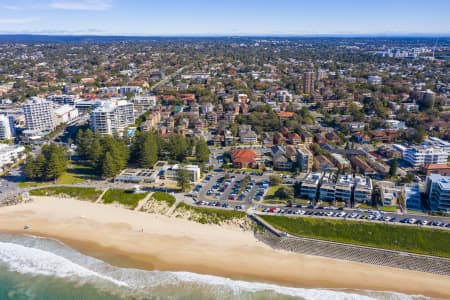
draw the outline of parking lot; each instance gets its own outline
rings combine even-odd
[[[230,205],[251,206],[254,200],[258,201],[262,199],[266,193],[268,188],[268,179],[263,176],[248,174],[244,174],[239,172],[231,173],[217,172],[206,176],[204,180],[201,183],[197,184],[192,192],[192,196],[197,200],[201,200],[212,205],[222,206],[223,204]]]
[[[419,215],[403,215],[375,210],[349,209],[330,207],[318,207],[297,205],[292,207],[278,207],[264,206],[260,208],[260,213],[267,214],[301,216],[333,218],[347,220],[353,220],[372,221],[388,223],[407,224],[428,227],[437,227],[450,229],[450,221],[448,218]]]

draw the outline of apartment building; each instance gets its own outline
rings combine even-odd
[[[76,101],[77,103],[79,99],[75,98],[75,96],[71,95],[51,95],[46,98],[48,102],[49,101],[62,105],[75,105]]]
[[[313,155],[309,149],[305,146],[304,145],[300,145],[296,150],[296,158],[297,164],[302,172],[311,172],[313,164]]]
[[[90,126],[92,131],[97,132],[101,134],[111,134],[115,133],[122,134],[125,129],[126,128],[134,125],[135,119],[134,115],[133,104],[125,100],[118,100],[120,101],[103,102],[101,106],[92,111],[90,115]]]
[[[26,121],[26,127],[28,131],[37,132],[52,131],[56,126],[55,116],[53,111],[52,102],[37,97],[33,97],[33,98],[29,100],[23,105],[23,109]]]
[[[330,173],[324,173],[321,180],[319,191],[319,199],[322,201],[333,202],[335,199],[335,177],[333,173],[329,172]]]
[[[429,206],[432,211],[441,211],[450,212],[450,176],[442,176],[438,174],[430,174],[426,180],[426,193],[428,197],[428,202]]]
[[[0,140],[7,140],[11,139],[15,136],[14,125],[14,116],[10,115],[9,116],[5,115],[0,115]]]
[[[406,185],[404,186],[406,198],[406,204],[407,208],[414,209],[422,209],[420,188],[418,184],[413,184],[411,185]]]
[[[429,137],[426,141],[425,139],[424,145],[430,146],[440,149],[450,155],[450,142],[445,141],[436,137]]]
[[[252,144],[257,143],[257,134],[251,129],[251,125],[240,125],[239,128],[239,135],[241,143],[248,144]]]
[[[301,181],[301,183],[300,198],[312,200],[316,200],[317,196],[318,189],[319,183],[322,177],[322,173],[310,173],[304,177]]]
[[[164,172],[164,175],[165,179],[176,180],[177,180],[179,171],[181,170],[185,170],[188,172],[189,176],[191,182],[195,183],[199,181],[201,177],[201,175],[200,168],[196,165],[189,165],[181,166],[176,164],[171,167],[167,168]]]
[[[368,203],[372,202],[371,201],[373,185],[372,187],[372,181],[370,178],[361,176],[356,176],[353,178],[354,184],[354,192],[353,197],[355,202]]]
[[[335,200],[343,202],[350,203],[352,196],[353,184],[354,186],[353,177],[350,175],[343,175],[339,176],[336,182],[335,189]]]
[[[342,170],[350,167],[350,161],[343,156],[343,155],[336,153],[331,153],[331,157],[332,161],[338,168],[338,169]]]
[[[21,146],[17,146],[2,144],[0,144],[0,172],[2,172],[4,167],[13,163],[24,156],[25,148],[26,147]]]
[[[419,167],[425,164],[442,164],[447,163],[448,153],[441,149],[428,146],[416,146],[408,148],[403,148],[403,160],[404,160],[414,167]]]
[[[307,94],[311,94],[314,89],[314,72],[308,71],[303,73],[303,93]]]

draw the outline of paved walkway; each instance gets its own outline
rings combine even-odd
[[[102,199],[104,195],[109,189],[110,188],[105,188],[101,194],[100,195],[95,202],[96,203],[102,203]]]
[[[184,202],[184,194],[182,193],[176,193],[173,195],[175,198],[175,202],[170,208],[166,214],[166,215],[170,217],[174,212],[176,208],[180,202]]]
[[[140,200],[138,204],[134,210],[136,211],[140,211],[141,209],[147,202],[151,197],[154,194],[151,192],[149,192],[145,197],[144,199]]]

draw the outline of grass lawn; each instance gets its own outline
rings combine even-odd
[[[114,202],[119,203],[128,207],[132,209],[136,208],[140,200],[144,199],[147,194],[148,193],[134,193],[133,191],[124,189],[110,189],[102,196],[103,203],[109,204]]]
[[[152,194],[152,198],[157,201],[162,201],[166,202],[168,206],[172,206],[175,202],[175,197],[167,193],[161,192],[156,192]]]
[[[76,184],[85,182],[86,178],[90,178],[94,177],[92,167],[86,165],[76,164],[69,164],[68,169],[56,180],[56,184]],[[23,188],[32,187],[36,187],[43,186],[55,183],[54,181],[40,182],[29,181],[19,182],[19,187]]]
[[[273,198],[273,197],[275,193],[281,186],[282,185],[274,185],[269,187],[265,196],[265,198],[270,199],[268,198]]]
[[[102,191],[94,188],[76,187],[45,187],[29,191],[31,195],[38,196],[57,196],[61,194],[64,194],[77,199],[84,200],[95,201],[101,195]]]
[[[282,204],[286,205],[288,204],[288,200],[272,199],[265,199],[264,198],[263,203],[268,204]]]
[[[392,212],[396,212],[397,210],[398,209],[394,206],[382,206],[378,208],[380,209],[378,210]]]
[[[364,209],[375,209],[373,206],[365,204],[360,204],[356,206],[357,208]]]
[[[246,217],[246,213],[241,211],[233,210],[228,210],[211,208],[207,208],[190,206],[182,202],[177,205],[176,211],[185,210],[183,211],[188,211],[192,212],[195,216],[191,216],[190,220],[196,221],[203,224],[219,224],[224,221],[227,221],[237,219],[241,219]]]
[[[294,235],[338,242],[395,250],[405,251],[414,253],[438,256],[450,258],[450,231],[427,228],[419,228],[408,226],[392,225],[367,222],[362,222],[338,220],[332,220],[313,218],[274,216],[260,216],[265,220],[278,229]]]

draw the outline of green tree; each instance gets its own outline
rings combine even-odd
[[[294,191],[292,187],[290,186],[284,186],[280,188],[275,192],[274,196],[281,199],[293,199],[294,197]]]
[[[184,169],[180,169],[178,172],[177,179],[177,183],[183,192],[188,190],[190,187],[190,178],[189,173],[188,171]]]
[[[198,162],[205,163],[209,161],[209,159],[210,151],[206,142],[204,139],[205,138],[201,138],[197,141],[196,146],[196,158]]]
[[[102,167],[102,173],[103,177],[108,178],[113,177],[117,172],[117,166],[115,161],[113,157],[110,153],[111,152],[107,152],[105,155],[105,159],[103,160]]]
[[[31,180],[32,180],[36,179],[38,171],[37,166],[36,160],[32,157],[29,157],[24,167],[25,177]]]
[[[271,186],[275,186],[281,184],[282,181],[280,176],[276,175],[272,175],[269,177],[269,181]]]
[[[391,163],[389,171],[389,176],[392,177],[396,175],[397,174],[398,164],[397,158],[394,158]]]

